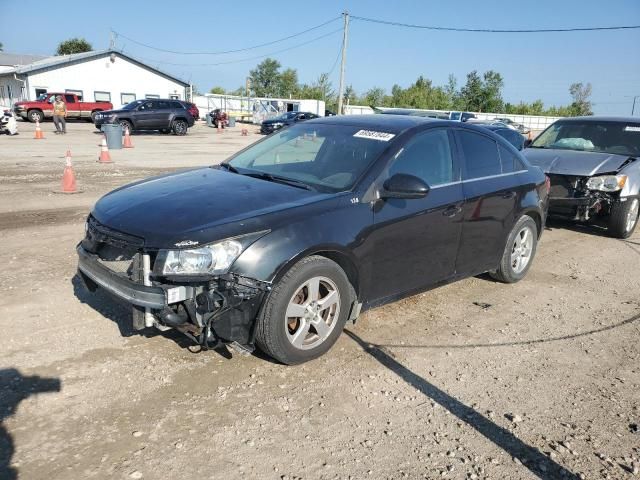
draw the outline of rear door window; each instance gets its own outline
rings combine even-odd
[[[389,176],[399,173],[410,174],[422,179],[430,186],[434,186],[454,182],[454,175],[453,162],[447,130],[439,129],[416,134],[395,156],[389,171]]]
[[[68,103],[75,103],[75,96],[71,94],[66,94],[64,95],[65,99],[65,102]]]
[[[457,133],[460,144],[465,160],[465,168],[464,179],[468,180],[498,175],[502,173],[502,168],[498,151],[497,143],[492,139],[483,135],[474,132],[462,130],[458,130]]]

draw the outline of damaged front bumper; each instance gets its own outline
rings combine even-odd
[[[152,326],[164,330],[174,327],[205,348],[213,348],[224,343],[232,344],[244,351],[252,351],[255,335],[255,321],[265,293],[271,288],[269,283],[232,274],[222,275],[212,279],[186,283],[173,282],[167,279],[151,278],[150,257],[143,253],[136,253],[126,271],[113,269],[96,254],[89,252],[80,244],[77,248],[79,273],[88,290],[93,292],[101,288],[132,306],[132,319],[134,330]]]
[[[619,193],[612,193],[590,190],[585,187],[588,177],[576,177],[550,174],[551,187],[549,199],[549,216],[562,217],[577,221],[593,221],[608,214],[613,204],[620,201]]]

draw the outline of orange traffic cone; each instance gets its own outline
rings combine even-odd
[[[123,148],[134,148],[130,137],[130,133],[128,127],[125,130]]]
[[[40,124],[38,120],[36,120],[36,125],[34,139],[44,139],[44,135],[41,129]]]
[[[77,189],[75,174],[72,166],[71,159],[71,154],[70,150],[67,150],[65,158],[65,168],[63,173],[62,182],[62,188],[61,193],[71,194],[76,193],[80,193]]]
[[[113,163],[111,159],[106,140],[107,139],[104,135],[101,144],[101,150],[98,159],[98,163]]]

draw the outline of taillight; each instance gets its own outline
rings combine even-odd
[[[551,187],[550,177],[546,175],[545,176],[545,185],[547,193],[548,194],[550,193]]]

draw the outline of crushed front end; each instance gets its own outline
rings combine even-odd
[[[565,175],[547,173],[551,184],[549,196],[549,215],[558,216],[577,221],[585,222],[590,221],[596,221],[610,214],[612,205],[620,200],[620,191],[605,191],[589,188],[589,183],[593,177]]]
[[[166,260],[166,251],[146,248],[144,239],[122,233],[100,224],[93,217],[89,217],[86,227],[86,236],[77,247],[78,259],[78,272],[88,290],[93,292],[99,287],[131,305],[133,328],[138,330],[147,327],[155,327],[161,330],[172,328],[182,332],[205,349],[214,348],[221,344],[230,344],[242,351],[252,351],[255,333],[255,321],[265,294],[271,288],[269,283],[228,272],[217,275],[181,275],[168,276],[163,273],[163,264]]]

